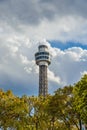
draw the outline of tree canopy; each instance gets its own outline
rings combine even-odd
[[[80,113],[82,121],[87,124],[87,75],[84,75],[79,82],[76,83],[74,87],[74,91],[72,92],[74,92],[75,102],[74,101],[76,108],[76,110]]]
[[[82,130],[82,124],[83,124],[87,125],[87,75],[85,75],[81,78],[82,79],[72,86],[66,86],[62,88],[57,89],[54,93],[53,95],[47,95],[46,97],[40,96],[39,97],[29,96],[23,95],[25,96],[19,97],[14,95],[11,90],[6,91],[6,92],[1,89],[0,92],[0,128],[3,130],[47,130]]]

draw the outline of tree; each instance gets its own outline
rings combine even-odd
[[[73,92],[73,87],[71,86],[66,86],[63,88],[59,88],[55,93],[50,99],[48,103],[47,110],[48,108],[48,114],[50,115],[53,126],[52,124],[52,130],[55,130],[56,128],[55,123],[60,124],[60,126],[62,126],[65,128],[63,129],[70,130],[74,127],[75,127],[79,130],[78,123],[77,113],[74,109],[73,101],[74,103],[73,95],[72,90]],[[62,124],[64,125],[61,125]]]
[[[46,107],[48,102],[49,96],[48,96],[44,98],[43,96],[41,96],[37,97],[34,101],[34,106],[33,104],[34,110],[34,116],[33,116],[36,129],[37,130],[42,130],[40,129],[45,130],[47,127],[48,129],[48,121],[49,123],[48,118],[48,113],[46,113]]]
[[[25,95],[21,97],[16,96],[9,90],[5,92],[2,90],[0,90],[0,128],[4,130],[8,130],[6,129],[9,128],[9,130],[16,130],[14,129],[21,130],[64,130],[82,130],[82,122],[86,124],[87,124],[87,75],[84,75],[79,82],[78,82],[73,86],[66,86],[55,91],[54,95],[48,95],[44,98],[43,96],[36,97],[32,96],[30,97]]]
[[[74,87],[74,92],[73,92],[75,96],[75,103],[76,109],[80,114],[81,119],[83,123],[87,124],[87,75],[84,75],[79,82],[76,83]]]
[[[23,98],[21,98],[14,96],[10,90],[6,92],[3,92],[1,89],[0,94],[0,127],[4,129],[4,130],[8,128],[14,128],[19,129],[21,126],[21,130],[24,126],[25,128],[27,118],[28,108],[26,103],[25,103]]]

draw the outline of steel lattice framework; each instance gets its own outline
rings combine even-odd
[[[49,64],[51,63],[50,54],[48,50],[48,47],[45,45],[39,45],[38,50],[37,54],[36,52],[35,55],[35,60],[37,65],[39,65],[39,95],[47,96],[46,95],[48,94],[48,80],[47,69]]]

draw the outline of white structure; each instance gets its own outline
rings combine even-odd
[[[50,54],[48,50],[48,47],[45,45],[39,45],[38,50],[37,54],[36,52],[35,55],[35,60],[37,65],[39,65],[39,95],[41,95],[46,96],[48,93],[48,83],[47,72],[47,68],[50,63],[51,63]]]

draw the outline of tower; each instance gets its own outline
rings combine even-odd
[[[39,65],[39,95],[46,96],[48,93],[48,83],[47,70],[48,66],[51,62],[50,55],[48,48],[48,46],[46,45],[39,45],[38,50],[37,54],[36,52],[35,55],[35,60],[37,65]]]

